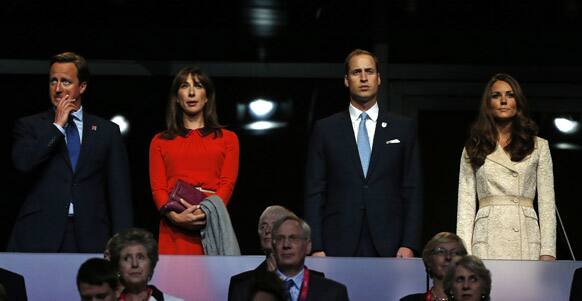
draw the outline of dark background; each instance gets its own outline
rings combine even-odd
[[[581,148],[561,149],[554,146],[560,142],[582,145],[580,134],[566,136],[558,133],[553,126],[553,118],[566,115],[580,122],[582,111],[582,40],[582,4],[575,0],[542,1],[406,0],[392,1],[368,0],[349,2],[341,1],[271,0],[223,1],[147,0],[65,1],[36,4],[24,1],[7,0],[0,9],[0,86],[4,105],[2,123],[8,137],[15,119],[49,108],[47,77],[49,57],[62,51],[75,51],[88,58],[93,73],[84,107],[88,111],[107,118],[120,113],[130,121],[130,130],[125,140],[130,158],[137,225],[157,233],[158,219],[149,188],[147,159],[150,138],[163,129],[166,97],[174,71],[187,64],[196,63],[210,71],[217,87],[218,111],[221,122],[238,134],[241,148],[239,180],[228,208],[244,254],[259,254],[259,247],[256,231],[257,218],[266,205],[281,204],[302,215],[303,176],[308,138],[314,121],[346,108],[349,99],[342,78],[344,57],[355,47],[377,52],[382,62],[382,107],[418,121],[422,156],[425,203],[424,241],[438,231],[455,231],[458,165],[467,130],[475,115],[482,89],[489,78],[497,72],[509,72],[521,82],[529,101],[532,116],[540,127],[540,136],[550,140],[554,163],[556,200],[575,251],[582,252],[582,222],[578,219]],[[7,140],[0,152],[0,165],[7,175],[0,204],[0,250],[5,245],[24,193],[19,188],[23,180],[14,170],[10,158],[11,141]],[[247,120],[238,118],[237,108],[257,97],[271,98],[286,108],[275,117],[288,123],[287,127],[258,134],[242,128]],[[559,229],[558,259],[571,258]]]

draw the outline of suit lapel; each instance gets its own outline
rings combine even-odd
[[[498,164],[512,171],[517,172],[516,167],[516,163],[512,161],[511,160],[508,154],[506,154],[504,150],[498,145],[497,144],[495,151],[492,153],[488,155],[486,159]]]
[[[379,154],[388,137],[393,138],[398,138],[395,129],[388,119],[388,115],[380,111],[377,118],[375,131],[374,136],[374,141],[371,155],[370,164],[368,169],[368,173],[367,177],[370,177],[378,164],[377,163],[379,159]],[[386,124],[386,126],[382,128],[382,124]]]
[[[94,118],[90,115],[83,112],[83,134],[80,152],[77,164],[76,171],[83,167],[85,162],[91,157],[91,153],[94,148],[93,144],[95,143],[95,136],[97,132],[97,127]]]
[[[344,143],[349,151],[352,163],[354,167],[358,171],[361,178],[364,179],[364,176],[357,146],[356,138],[355,137],[351,119],[349,113],[347,109],[343,115],[341,128],[343,129],[342,137],[345,137]]]
[[[61,157],[65,163],[68,167],[68,168],[72,170],[72,166],[70,160],[68,151],[66,143],[66,139],[63,139],[59,146],[58,147],[58,152]],[[52,108],[47,111],[45,115],[43,115],[42,120],[43,124],[49,124],[54,127],[54,122],[55,112]]]

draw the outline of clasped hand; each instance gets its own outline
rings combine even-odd
[[[166,214],[172,223],[180,227],[190,230],[198,230],[202,228],[206,225],[206,216],[204,212],[200,209],[200,205],[192,205],[180,198],[181,203],[186,209],[180,213],[178,213],[171,211]]]

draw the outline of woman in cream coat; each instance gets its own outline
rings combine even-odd
[[[461,157],[458,194],[457,233],[467,245],[470,253],[484,259],[545,260],[555,260],[556,223],[552,163],[548,142],[537,136],[537,127],[533,121],[527,117],[525,97],[517,81],[507,74],[497,74],[488,83],[484,92],[478,117],[472,128]],[[539,222],[533,203],[537,191]]]

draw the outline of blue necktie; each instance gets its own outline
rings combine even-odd
[[[70,115],[68,124],[65,130],[67,141],[67,147],[71,164],[73,170],[75,170],[80,150],[80,139],[78,130],[76,124],[75,124],[73,115]]]
[[[366,120],[368,119],[368,115],[364,112],[360,116],[360,121],[357,138],[357,144],[364,177],[368,176],[367,175],[369,164],[371,152],[370,144],[369,140],[368,133],[366,126]]]
[[[289,301],[293,301],[292,295],[291,293],[291,289],[294,285],[294,283],[292,279],[288,279],[284,281],[285,289],[286,287],[287,296]]]

